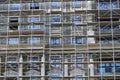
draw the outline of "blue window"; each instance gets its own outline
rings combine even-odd
[[[60,38],[51,38],[51,40],[50,44],[60,44]]]
[[[80,24],[81,23],[81,19],[80,15],[73,15],[72,18],[72,22],[75,24]]]
[[[79,1],[73,1],[72,4],[73,7],[80,7],[81,6],[81,2]]]
[[[36,37],[31,37],[33,38],[29,38],[30,45],[31,44],[35,44],[40,43],[40,38]]]
[[[84,80],[81,78],[74,78],[71,80]]]
[[[54,22],[52,23],[56,22],[60,22],[60,16],[51,16],[51,22]]]
[[[39,3],[35,2],[37,3],[30,3],[30,9],[39,9]]]
[[[115,66],[115,70],[116,72],[120,72],[120,63],[116,63]]]
[[[82,44],[82,38],[80,37],[73,37],[72,40],[72,44]]]
[[[113,30],[120,30],[119,26],[115,26],[114,28],[113,26]]]
[[[116,0],[116,2],[112,2],[112,6],[111,4],[112,8],[113,9],[114,9],[118,7],[117,2]]]
[[[52,78],[49,80],[62,80],[59,78]]]
[[[8,44],[18,44],[19,42],[18,38],[9,38],[8,40]]]
[[[10,10],[19,10],[20,6],[20,4],[11,4],[10,6]]]
[[[81,62],[82,62],[82,56],[78,55],[76,56],[72,56],[72,62],[76,63],[71,65],[75,67],[81,67],[83,65],[78,63]]]
[[[107,63],[105,64],[100,64],[100,73],[113,73],[114,71],[114,64]]]
[[[51,62],[61,62],[60,57],[61,56],[51,56]]]
[[[39,30],[40,29],[40,25],[30,25],[29,29],[32,30]]]
[[[38,61],[38,57],[30,57],[29,56],[28,61],[34,61],[32,62]]]
[[[16,57],[9,57],[8,59],[7,57],[7,62],[16,62],[17,61]]]
[[[61,64],[58,63],[61,62],[60,56],[51,56],[50,59],[51,64],[51,68],[61,68]],[[53,63],[53,64],[52,65],[52,63]],[[57,64],[54,64],[55,63]]]
[[[98,9],[110,9],[110,8],[114,9],[118,7],[117,2],[100,2],[98,5]]]
[[[28,80],[41,80],[38,78],[31,78]]]
[[[51,6],[54,7],[60,7],[60,2],[51,2]]]
[[[28,22],[39,22],[40,20],[39,16],[32,16],[31,18],[30,16],[30,21]]]

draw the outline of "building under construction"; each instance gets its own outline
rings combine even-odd
[[[0,80],[120,80],[120,0],[0,0]]]

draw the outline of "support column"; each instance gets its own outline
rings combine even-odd
[[[87,1],[87,9],[89,10],[93,9],[92,8],[93,1]]]
[[[41,65],[41,76],[42,76],[41,80],[46,80],[44,79],[45,73],[45,63],[44,65],[45,59],[45,54],[43,54],[41,58],[41,62],[43,62]]]
[[[94,64],[90,64],[89,66],[90,70],[90,76],[94,76]],[[93,62],[93,59],[90,59],[90,62]]]
[[[66,76],[67,78],[68,74],[68,64],[65,64],[64,67],[64,76]],[[68,61],[68,59],[65,59],[65,63],[69,62]]]
[[[93,36],[94,34],[94,30],[93,32],[92,27],[89,27],[89,30],[87,32],[88,36]],[[90,43],[95,43],[95,41],[94,37],[89,37],[87,42]]]
[[[20,54],[19,59],[20,64],[19,65],[19,76],[22,76],[23,71],[23,67],[22,62],[23,62],[23,58],[22,54]],[[22,78],[19,78],[19,80],[22,80]]]
[[[1,64],[0,66],[0,76],[1,74]],[[1,62],[1,55],[0,57],[0,64]]]

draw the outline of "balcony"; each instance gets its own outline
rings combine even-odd
[[[100,34],[112,34],[113,31],[113,34],[120,34],[120,30],[112,30],[114,31],[110,30],[102,30],[101,29]],[[95,31],[95,34],[98,35],[99,35],[99,31]]]
[[[7,47],[10,51],[11,50],[24,49],[32,49],[30,48],[35,49],[44,49],[45,48],[45,44],[44,46],[42,42],[41,44],[17,44],[5,45],[0,45],[0,50],[6,50]]]
[[[5,35],[9,34],[10,37],[10,35],[13,36],[18,35],[16,36],[21,35],[25,35],[23,36],[27,35],[31,35],[31,33],[34,35],[40,34],[39,35],[44,33],[44,31],[40,30],[22,30],[24,31],[16,30],[10,30],[7,32],[2,31],[4,32],[0,31],[2,32],[0,32],[1,36],[5,36]]]
[[[60,50],[61,48],[61,51],[63,47],[64,51],[66,49],[75,49],[76,47],[76,50],[86,50],[89,49],[90,50],[97,49],[95,50],[99,49],[97,50],[102,49],[112,49],[113,47],[113,45],[111,44],[101,44],[101,47],[100,44],[96,43],[97,44],[87,44],[89,45],[85,44],[80,44],[72,45],[74,44],[62,45],[53,45],[51,46],[52,50]],[[114,48],[120,48],[120,44],[114,44]]]

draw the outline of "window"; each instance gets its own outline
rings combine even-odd
[[[60,57],[61,56],[51,56],[51,61],[52,63],[57,62],[61,62]]]
[[[114,9],[118,7],[117,1],[114,2],[113,1],[111,7]]]
[[[6,38],[0,38],[0,44],[6,44]]]
[[[28,57],[28,61],[29,61],[32,62],[30,61],[34,62],[39,61],[38,58],[39,57]]]
[[[28,30],[28,26],[25,25],[21,25],[21,30]]]
[[[7,31],[7,26],[0,26],[0,31]]]
[[[100,73],[110,73],[114,72],[114,64],[107,63],[105,64],[100,64]]]
[[[35,44],[40,43],[40,38],[38,37],[31,37],[33,38],[29,38],[29,43],[31,44]]]
[[[27,44],[28,43],[28,39],[26,38],[21,38],[20,40],[21,44]]]
[[[60,2],[51,2],[51,6],[54,7],[60,7]]]
[[[31,30],[39,30],[40,29],[40,25],[30,25],[29,28]]]
[[[60,38],[51,38],[51,40],[50,44],[60,44]]]
[[[31,78],[28,80],[41,80],[38,78]]]
[[[30,3],[30,9],[39,9],[39,3],[35,2],[37,3]]]
[[[107,73],[120,72],[120,63],[115,63],[115,65],[114,64],[110,63],[105,63],[107,64],[100,64],[100,72],[103,73]],[[115,70],[114,71],[114,66],[115,66]]]
[[[9,22],[12,22],[10,23],[14,22],[18,22],[18,17],[10,17],[9,20]]]
[[[61,78],[52,78],[49,80],[61,80]]]
[[[110,38],[101,38],[101,41],[100,39],[99,43],[104,44],[110,44],[108,43],[112,44],[114,42],[115,43],[119,43],[120,42],[119,38],[112,38],[114,39]]]
[[[34,69],[38,69],[39,68],[39,64],[37,63],[32,63],[34,64],[30,64],[30,68]]]
[[[82,38],[80,37],[73,37],[72,40],[72,44],[82,44]]]
[[[80,15],[73,15],[72,18],[72,22],[75,24],[80,24],[81,23],[81,19]]]
[[[115,66],[115,70],[116,72],[120,72],[120,63],[116,63]]]
[[[33,16],[28,19],[30,19],[29,22],[39,22],[40,20],[39,16]]]
[[[18,44],[19,42],[18,38],[9,38],[8,40],[8,44]]]
[[[10,4],[10,10],[19,10],[20,8],[20,4]]]
[[[112,1],[114,2],[99,2],[98,5],[98,9],[110,9],[110,8],[114,9],[118,7],[117,1]]]
[[[61,68],[61,64],[58,63],[61,62],[60,56],[51,56],[50,59],[51,64],[51,68]],[[57,64],[52,64],[52,63],[56,63]]]
[[[81,2],[79,1],[73,1],[72,4],[73,7],[79,7],[80,9],[81,5]]]
[[[60,22],[60,16],[51,16],[51,22],[54,22],[52,23],[56,22]]]
[[[15,57],[8,57],[7,60],[7,62],[16,62],[17,60],[17,58]]]
[[[77,56],[72,56],[71,60],[72,59],[71,61],[75,63],[75,64],[70,65],[73,67],[81,67],[83,65],[79,63],[82,62],[82,56],[80,55],[75,55]]]
[[[72,78],[74,79],[70,79],[73,80],[84,80],[81,78]]]

